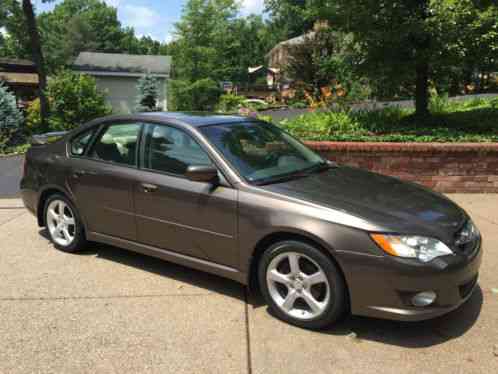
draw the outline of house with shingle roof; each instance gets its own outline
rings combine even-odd
[[[0,83],[6,85],[11,92],[15,95],[18,105],[22,106],[26,103],[36,98],[39,85],[37,70],[34,63],[28,60],[4,58],[0,58]]]
[[[97,83],[97,87],[107,93],[107,100],[113,109],[114,113],[129,113],[133,112],[137,95],[137,91],[136,87],[139,79],[146,74],[150,74],[156,78],[159,84],[160,90],[159,105],[163,110],[167,110],[167,84],[170,77],[171,65],[171,56],[163,56],[137,55],[85,52],[81,52],[73,64],[73,70],[82,73],[90,75],[94,77]]]

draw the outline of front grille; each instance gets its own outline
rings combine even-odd
[[[473,240],[467,243],[459,245],[457,245],[457,248],[463,253],[468,255],[472,254],[475,249],[477,248],[478,244],[478,240],[476,239]]]
[[[478,276],[477,275],[468,282],[460,286],[459,285],[459,290],[461,298],[466,298],[470,293],[473,289],[477,281]]]
[[[461,229],[455,234],[454,241],[454,246],[461,252],[467,255],[471,254],[476,250],[479,245],[480,237],[479,233],[471,221],[467,221]],[[471,230],[469,227],[470,224]]]

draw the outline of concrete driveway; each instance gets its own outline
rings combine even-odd
[[[463,307],[444,317],[421,323],[401,323],[351,316],[325,332],[311,332],[290,326],[273,318],[257,296],[247,296],[243,287],[233,282],[109,246],[94,244],[84,253],[73,255],[58,252],[48,243],[45,233],[36,226],[35,218],[25,211],[18,199],[0,199],[0,373],[249,373],[498,373],[498,252],[494,244],[498,242],[498,195],[453,195],[474,217],[487,243],[480,279],[480,287]]]

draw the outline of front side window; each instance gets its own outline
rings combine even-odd
[[[220,125],[212,125],[201,127],[201,131],[208,139],[224,156],[239,173],[250,182],[260,184],[269,183],[280,178],[290,177],[326,164],[325,160],[295,139],[277,127],[263,122],[249,122],[247,123],[236,123]]]
[[[81,156],[84,154],[87,147],[94,133],[94,129],[92,129],[87,131],[80,134],[72,140],[71,145],[71,154],[75,156]]]
[[[213,165],[207,154],[193,138],[183,131],[166,125],[149,125],[147,132],[145,144],[145,154],[144,167],[148,169],[173,174],[184,175],[188,167],[192,165]]]
[[[141,127],[141,124],[134,123],[132,124],[117,124],[108,126],[96,141],[92,149],[90,156],[97,159],[124,165],[135,166],[136,164],[137,143]]]

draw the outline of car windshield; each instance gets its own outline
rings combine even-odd
[[[327,165],[325,160],[295,139],[274,125],[263,122],[247,122],[218,125],[212,125],[200,128],[200,130],[242,176],[251,183],[258,184],[266,184],[289,178],[297,178]]]

